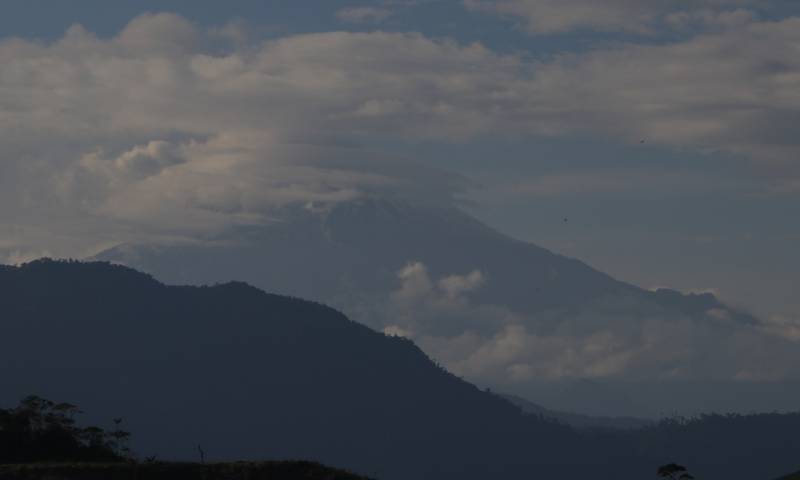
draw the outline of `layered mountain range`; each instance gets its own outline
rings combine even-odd
[[[794,343],[747,313],[722,303],[710,293],[686,294],[670,289],[646,290],[616,279],[581,262],[499,233],[460,209],[373,198],[365,198],[327,206],[305,205],[277,211],[270,222],[182,242],[121,244],[98,255],[94,258],[132,266],[171,284],[206,284],[240,279],[265,290],[314,300],[334,306],[372,329],[412,338],[425,352],[454,373],[476,383],[521,396],[555,410],[572,410],[594,415],[658,417],[682,412],[794,410],[800,402],[800,386],[793,359],[800,355]],[[763,395],[774,390],[782,395]]]
[[[500,396],[472,386],[438,366],[408,339],[382,334],[348,319],[338,311],[317,303],[266,293],[241,282],[202,287],[167,286],[135,270],[103,263],[58,262],[43,260],[16,267],[0,267],[2,318],[0,322],[0,402],[10,406],[28,393],[68,401],[93,413],[92,423],[102,425],[119,416],[134,435],[133,450],[142,456],[157,456],[161,459],[196,459],[199,445],[210,460],[303,458],[328,463],[383,479],[528,478],[537,475],[553,478],[643,478],[659,465],[672,460],[691,465],[698,475],[732,478],[772,478],[797,467],[799,415],[711,416],[689,421],[672,420],[638,430],[590,430],[581,432],[538,415],[529,415]]]

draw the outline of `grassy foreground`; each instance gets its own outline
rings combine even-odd
[[[368,479],[345,471],[329,468],[313,462],[291,461],[278,461],[274,462],[252,462],[212,463],[208,464],[160,462],[133,464],[119,463],[100,464],[96,463],[31,464],[19,465],[0,465],[0,480],[196,480],[364,480]]]

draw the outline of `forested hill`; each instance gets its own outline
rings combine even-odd
[[[197,446],[201,444],[210,461],[289,459],[313,460],[383,479],[564,478],[647,478],[656,466],[673,460],[687,464],[700,479],[704,472],[731,479],[773,478],[796,468],[800,422],[797,415],[745,417],[711,417],[686,424],[664,424],[634,433],[578,433],[564,426],[526,414],[500,397],[481,390],[439,368],[409,340],[386,336],[353,322],[335,310],[316,303],[268,294],[239,282],[206,287],[168,287],[134,270],[103,263],[38,261],[19,267],[0,267],[0,376],[3,380],[0,403],[11,406],[28,394],[68,401],[95,415],[86,421],[97,424],[120,415],[133,435],[132,449],[140,455],[169,459],[197,460]]]
[[[3,404],[13,404],[28,393],[68,400],[101,417],[123,416],[134,435],[132,447],[143,455],[194,459],[198,443],[215,459],[305,458],[387,478],[422,478],[442,474],[444,479],[474,469],[478,472],[508,464],[548,462],[578,440],[570,429],[532,418],[523,418],[516,407],[461,380],[436,366],[409,340],[384,335],[352,321],[331,308],[311,302],[268,294],[238,282],[210,287],[167,287],[134,270],[102,263],[38,261],[19,267],[4,267],[0,272],[3,311],[0,345]]]

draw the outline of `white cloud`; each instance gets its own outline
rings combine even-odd
[[[392,295],[397,301],[406,302],[413,302],[420,298],[428,295],[434,290],[434,284],[429,277],[426,266],[419,262],[412,262],[398,272],[398,277],[401,281],[401,288]]]
[[[203,48],[220,37],[214,31],[204,32],[178,16],[164,14],[138,17],[116,37],[102,41],[80,27],[72,27],[61,40],[50,45],[11,39],[0,43],[0,55],[6,67],[0,75],[3,131],[0,169],[5,209],[0,216],[5,221],[20,219],[19,209],[24,208],[28,222],[36,214],[61,217],[67,223],[89,222],[89,216],[131,221],[161,233],[165,227],[178,231],[264,221],[272,209],[293,202],[337,202],[373,191],[448,197],[454,176],[415,166],[384,152],[347,147],[348,139],[374,134],[402,135],[403,124],[420,134],[461,136],[476,128],[455,118],[460,111],[416,100],[413,90],[447,80],[447,69],[458,75],[459,60],[439,73],[420,76],[418,87],[395,83],[391,69],[402,75],[404,66],[386,63],[380,52],[409,43],[425,64],[436,60],[443,49],[466,59],[493,56],[481,49],[434,42],[417,35],[331,33],[279,39],[256,48],[230,46],[229,53],[211,53]],[[363,106],[384,96],[397,97],[405,110],[358,121]],[[428,127],[405,120],[416,115],[428,118]],[[350,66],[351,52],[363,50]],[[416,53],[405,58],[416,62]]]
[[[712,308],[703,315],[685,316],[662,312],[636,298],[605,298],[581,308],[568,311],[546,311],[529,318],[500,306],[475,303],[469,296],[487,282],[479,271],[433,279],[424,263],[412,262],[398,272],[398,287],[384,303],[363,311],[363,320],[388,334],[409,337],[450,370],[473,381],[516,388],[527,382],[576,379],[639,380],[667,379],[680,380],[774,381],[798,378],[797,324],[784,319],[755,324],[748,323],[724,307]]]
[[[68,171],[63,182],[67,198],[80,197],[93,213],[146,225],[168,226],[178,220],[182,229],[213,229],[238,224],[257,224],[269,221],[271,212],[287,205],[314,202],[325,204],[353,199],[371,186],[380,189],[395,180],[375,173],[350,169],[336,163],[336,156],[343,154],[329,148],[316,153],[313,147],[277,144],[266,138],[223,134],[204,141],[191,141],[181,144],[158,141],[135,147],[109,159],[100,152],[93,152],[81,158],[75,169]],[[326,161],[328,165],[314,165],[314,161]]]
[[[800,314],[794,315],[777,315],[769,318],[760,326],[763,330],[771,334],[779,336],[795,342],[800,342]]]
[[[404,335],[413,338],[424,332],[434,332],[446,336],[453,336],[471,328],[480,331],[487,331],[507,322],[510,318],[504,318],[505,310],[489,306],[479,307],[467,317],[463,314],[469,302],[469,294],[484,284],[484,278],[481,272],[476,270],[463,275],[457,274],[449,275],[436,280],[432,279],[426,266],[419,262],[411,262],[398,272],[399,288],[391,293],[386,303],[377,307],[375,311],[376,317],[369,320],[363,319],[369,323],[375,323],[375,318],[386,319],[386,324],[373,325],[381,331],[403,331]]]
[[[764,169],[797,176],[796,158],[800,150],[792,119],[799,114],[800,98],[797,94],[800,65],[792,53],[798,40],[800,19],[789,19],[785,21],[753,24],[739,30],[701,36],[681,43],[653,46],[629,45],[618,49],[565,57],[555,62],[541,66],[535,81],[536,87],[551,94],[537,105],[541,112],[549,111],[554,125],[562,124],[564,130],[580,129],[626,139],[632,143],[645,139],[651,144],[746,155]]]
[[[456,298],[464,294],[475,290],[481,287],[486,280],[480,271],[476,270],[466,275],[452,275],[442,278],[438,283],[439,288],[450,298]]]
[[[166,141],[151,141],[144,145],[138,145],[111,159],[106,158],[102,150],[86,154],[80,160],[78,165],[89,174],[104,177],[113,185],[124,182],[141,180],[158,174],[169,167],[185,162],[186,160],[179,146]]]
[[[125,52],[161,55],[178,55],[192,52],[203,39],[203,32],[190,22],[178,15],[169,13],[161,13],[157,14],[147,13],[133,19],[118,35],[114,40]]]

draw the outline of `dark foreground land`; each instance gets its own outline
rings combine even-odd
[[[358,480],[368,479],[345,471],[329,468],[315,462],[285,461],[277,462],[245,462],[204,464],[160,462],[137,464],[116,463],[104,464],[91,463],[0,465],[0,480],[196,480]]]
[[[799,471],[792,474],[782,477],[779,479],[777,480],[800,480],[800,471]]]

